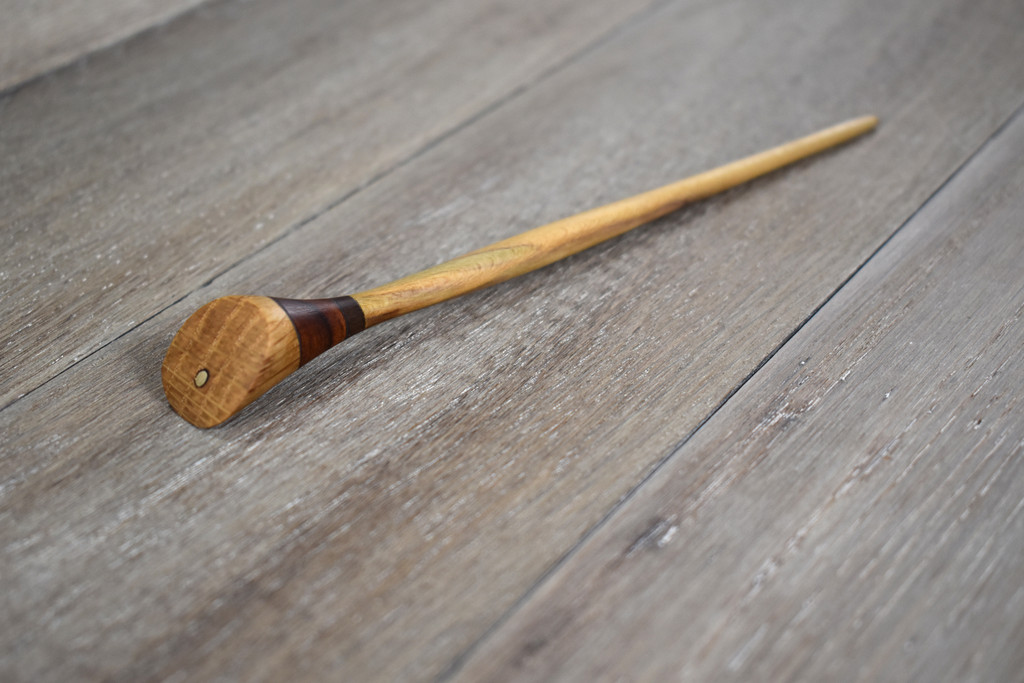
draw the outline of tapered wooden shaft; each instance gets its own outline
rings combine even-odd
[[[877,117],[868,116],[842,123],[808,136],[656,189],[569,217],[531,230],[382,286],[352,295],[364,312],[367,326],[521,275],[581,251],[676,210],[687,204],[721,192],[863,134],[877,125]]]
[[[621,234],[697,200],[711,196],[863,134],[877,126],[877,118],[867,115],[686,179],[531,230],[390,283],[345,297],[313,300],[275,299],[256,296],[225,296],[202,307],[186,321],[173,340],[163,364],[162,373],[166,396],[175,410],[195,426],[207,427],[222,423],[297,368],[345,338],[379,322],[524,274]]]

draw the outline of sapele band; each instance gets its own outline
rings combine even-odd
[[[350,295],[336,298],[301,300],[271,297],[286,313],[294,325],[300,345],[300,367],[341,341],[365,329],[365,316],[359,304]]]

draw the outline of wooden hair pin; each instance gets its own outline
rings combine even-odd
[[[224,422],[305,363],[350,336],[380,322],[513,278],[581,251],[696,201],[726,190],[868,132],[878,124],[876,116],[864,116],[651,191],[547,224],[382,286],[339,298],[303,300],[250,296],[225,296],[206,304],[189,317],[173,339],[162,365],[162,379],[167,399],[174,410],[193,425],[205,428]]]

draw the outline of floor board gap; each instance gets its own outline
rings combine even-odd
[[[90,59],[107,51],[115,50],[128,43],[162,29],[211,5],[218,0],[204,0],[194,6],[188,7],[176,13],[114,40],[86,50],[70,59],[56,64],[39,73],[30,76],[19,82],[13,83],[0,90],[0,100],[14,95],[21,90],[58,73],[73,68],[77,64]]]

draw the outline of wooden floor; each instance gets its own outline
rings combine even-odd
[[[1019,0],[438,0],[292,0],[112,0],[22,3],[0,0],[0,48],[0,564],[0,678],[6,681],[139,680],[715,680],[1024,681],[1024,13]],[[217,295],[336,296],[368,288],[550,220],[626,196],[867,112],[883,121],[870,137],[705,202],[541,271],[371,329],[311,363],[220,429],[196,430],[169,410],[158,368],[171,337],[191,311]]]

